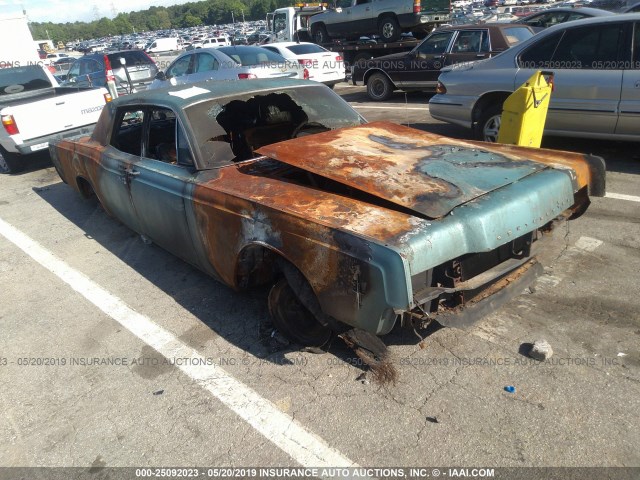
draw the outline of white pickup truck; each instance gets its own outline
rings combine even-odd
[[[106,88],[61,87],[47,68],[36,64],[27,64],[0,69],[0,114],[2,125],[0,129],[0,171],[7,173],[14,173],[23,169],[26,162],[26,156],[34,152],[47,149],[50,140],[91,132],[95,125],[106,102],[112,100]]]

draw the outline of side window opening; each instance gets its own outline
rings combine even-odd
[[[217,59],[211,55],[205,53],[201,53],[196,56],[196,66],[194,69],[194,73],[206,72],[209,71],[218,70],[219,66],[219,63]]]
[[[518,60],[518,64],[520,68],[531,69],[550,68],[550,62],[554,55],[559,42],[564,32],[560,32],[550,36],[541,41],[536,43],[531,46],[521,54]]]
[[[142,142],[144,114],[143,110],[137,108],[124,110],[118,113],[117,119],[111,141],[111,145],[122,152],[137,156],[141,156],[142,150]]]
[[[422,43],[418,46],[416,52],[420,55],[427,56],[425,55],[439,54],[444,53],[450,42],[453,32],[443,32],[441,33],[434,34],[429,37]]]
[[[601,69],[611,64],[611,68],[615,68],[616,60],[629,60],[629,58],[618,58],[623,51],[628,51],[623,45],[625,25],[615,23],[596,29],[586,27],[569,29],[560,42],[552,59],[553,63],[566,64],[564,68],[585,69]]]
[[[179,77],[189,73],[189,69],[191,61],[193,55],[188,55],[178,60],[168,69],[166,74],[167,78],[175,77]]]
[[[452,53],[478,53],[480,50],[482,31],[460,31],[455,41],[451,50]]]

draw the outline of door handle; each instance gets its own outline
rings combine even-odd
[[[640,88],[640,81],[636,81],[635,86],[635,88]]]
[[[140,174],[140,172],[132,169],[126,171],[127,176],[131,177],[135,176],[139,176]]]

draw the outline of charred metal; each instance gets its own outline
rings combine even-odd
[[[273,284],[267,303],[276,327],[299,344],[314,345],[325,343],[333,331],[352,342],[367,335],[344,333],[350,329],[370,335],[386,335],[401,318],[403,324],[424,325],[435,319],[445,324],[461,326],[491,311],[533,281],[541,268],[538,259],[555,237],[552,230],[585,212],[591,195],[604,195],[604,164],[596,158],[569,153],[460,141],[385,122],[367,124],[351,107],[326,87],[309,83],[258,80],[249,82],[227,82],[170,90],[153,90],[120,98],[105,108],[92,138],[62,140],[51,147],[53,161],[62,179],[86,197],[94,193],[107,211],[131,228],[235,290]],[[362,356],[384,363],[375,343]]]

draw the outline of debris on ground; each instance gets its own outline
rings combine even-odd
[[[516,392],[516,388],[513,386],[506,386],[505,385],[504,390],[509,393],[514,393]]]
[[[362,372],[356,379],[356,381],[360,381],[362,384],[366,385],[370,384],[369,380],[367,378],[366,372]]]
[[[427,416],[426,419],[428,422],[435,423],[439,423],[437,417],[433,416],[434,417]]]
[[[154,394],[152,395],[157,396],[162,395],[164,392],[164,390],[159,390],[152,393]]]
[[[398,373],[389,357],[389,352],[385,344],[376,335],[361,329],[354,328],[345,332],[339,336],[356,354],[361,360],[369,366],[375,382],[381,385],[388,384],[396,384]]]
[[[528,356],[536,360],[543,361],[549,358],[553,355],[553,351],[551,345],[545,340],[536,340],[531,348]]]

